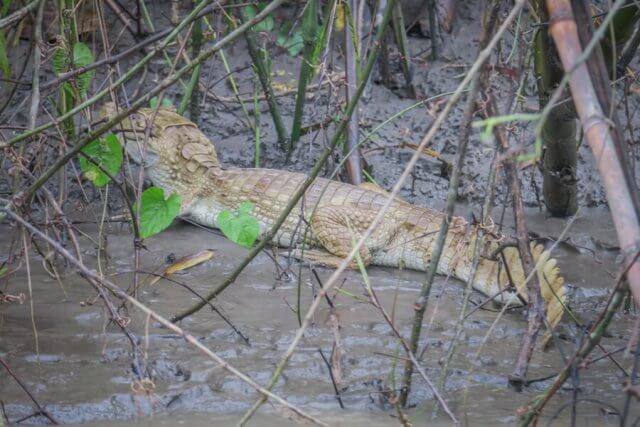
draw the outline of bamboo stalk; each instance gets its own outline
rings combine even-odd
[[[303,56],[300,69],[291,134],[286,155],[290,156],[301,135],[302,120],[307,86],[313,77],[315,67],[314,52],[324,43],[327,32],[327,27],[330,23],[329,14],[333,7],[335,0],[328,4],[323,30],[321,37],[317,37],[318,23],[317,25],[318,0],[311,0],[307,5],[302,18],[302,26],[304,47]]]
[[[640,249],[640,224],[639,215],[633,202],[634,198],[633,193],[638,191],[634,184],[627,181],[625,170],[628,166],[619,156],[609,128],[610,124],[600,104],[586,65],[583,61],[576,23],[568,0],[546,1],[550,19],[550,32],[555,43],[564,68],[569,75],[569,83],[577,112],[582,124],[586,139],[593,153],[606,193],[625,263],[628,267],[627,276],[635,303],[640,306],[640,264],[634,256]],[[613,6],[620,7],[624,1],[618,0]],[[598,38],[594,37],[591,42],[596,43]]]
[[[346,21],[344,34],[345,36],[345,73],[346,77],[345,92],[346,101],[350,102],[353,98],[359,84],[358,77],[358,52],[355,46],[361,43],[357,38],[359,23],[353,19],[354,15],[348,11],[356,11],[359,9],[358,4],[359,0],[350,0],[343,3],[345,10],[344,16]],[[358,146],[359,128],[359,112],[356,106],[349,120],[346,133],[346,143],[344,146],[344,152],[349,153],[347,159],[345,166],[349,182],[354,185],[359,185],[362,183],[361,158],[359,149],[351,150]]]
[[[250,29],[243,34],[247,45],[248,51],[253,63],[255,72],[257,74],[265,95],[276,131],[279,145],[283,151],[287,149],[289,138],[283,122],[279,107],[275,97],[273,88],[271,84],[270,71],[269,67],[267,63],[268,57],[265,49],[260,49],[257,44],[254,31]],[[260,54],[264,51],[264,57]]]
[[[563,217],[573,215],[577,210],[577,155],[578,147],[576,139],[575,109],[565,102],[554,106],[549,115],[542,125],[541,138],[545,148],[542,163],[544,202],[547,210],[552,216]],[[534,45],[534,67],[538,89],[539,107],[544,108],[548,102],[550,94],[562,79],[563,71],[558,62],[557,55],[550,37],[546,28],[540,28],[535,36]]]

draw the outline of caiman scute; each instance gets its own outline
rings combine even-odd
[[[154,117],[152,109],[142,109],[116,127],[130,157],[140,163],[145,131],[152,118],[151,134],[145,148],[144,163],[147,175],[155,185],[164,188],[165,194],[178,193],[182,202],[181,214],[205,226],[216,227],[216,219],[221,210],[238,211],[241,202],[250,202],[255,206],[252,215],[257,218],[263,233],[270,229],[290,199],[306,178],[304,174],[272,169],[224,168],[219,164],[213,144],[191,121],[167,109],[160,109]],[[354,237],[366,230],[382,207],[387,197],[384,191],[367,186],[361,187],[317,177],[287,218],[271,243],[280,247],[298,246],[301,242],[304,228],[300,215],[311,228],[306,240],[314,248],[305,252],[305,258],[331,266],[337,265],[351,250]],[[365,264],[426,270],[435,245],[443,214],[434,210],[413,205],[396,198],[392,202],[383,219],[359,252]],[[527,300],[526,284],[518,248],[507,247],[502,250],[502,256],[489,257],[505,238],[489,230],[484,239],[481,257],[472,287],[488,296],[497,296],[496,301],[517,305]],[[460,217],[453,217],[437,272],[468,282],[470,274],[477,226]],[[541,245],[531,244],[532,251],[547,308],[547,320],[555,327],[563,314],[566,289],[555,262]],[[103,108],[103,115],[114,116],[116,106],[109,104]],[[510,283],[514,283],[516,291],[511,291]],[[545,341],[551,336],[547,333]]]

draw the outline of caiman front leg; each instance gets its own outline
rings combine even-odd
[[[337,268],[350,253],[355,243],[360,239],[361,235],[370,225],[375,215],[361,210],[339,206],[326,206],[317,209],[310,221],[311,229],[315,237],[325,251],[312,250],[305,254],[305,258],[321,263],[330,267]],[[380,236],[375,233],[358,251],[363,264],[367,266],[372,260],[371,250],[379,246]],[[358,268],[357,262],[354,260],[349,263],[349,268]]]

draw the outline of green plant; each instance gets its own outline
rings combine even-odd
[[[280,29],[276,40],[276,44],[288,52],[290,56],[295,57],[301,52],[304,47],[304,43],[303,30],[299,27],[293,28],[293,24],[289,23],[284,23]]]
[[[80,167],[85,176],[97,187],[102,187],[110,181],[110,177],[102,171],[100,167],[104,168],[109,174],[114,175],[119,171],[123,160],[123,153],[118,139],[114,134],[110,133],[103,138],[97,139],[91,142],[83,148],[82,153],[91,158],[93,162],[84,157],[80,157]]]
[[[272,31],[275,25],[275,20],[272,14],[269,14],[264,20],[254,25],[251,29],[256,32],[268,32]],[[248,21],[252,19],[261,11],[266,7],[266,3],[260,3],[256,6],[252,5],[245,6],[242,10],[242,16],[244,21]]]
[[[240,206],[237,214],[224,209],[217,217],[217,223],[219,228],[227,238],[235,243],[247,248],[251,248],[259,235],[260,229],[257,219],[251,216],[250,213],[255,206],[249,202],[243,202]]]
[[[169,108],[173,108],[175,107],[171,101],[171,100],[165,97],[163,97],[161,102],[161,106],[164,107]],[[159,97],[155,96],[154,97],[150,99],[149,104],[150,108],[156,108],[158,104],[158,98]]]
[[[142,238],[147,238],[156,234],[167,228],[173,221],[180,211],[181,203],[181,198],[177,193],[172,193],[169,197],[165,198],[164,190],[158,187],[150,187],[141,194],[139,221],[140,229],[140,234]]]
[[[0,31],[0,70],[4,78],[9,79],[11,75],[11,68],[8,56],[7,40],[3,31]],[[2,6],[0,9],[0,18],[5,17],[8,13],[11,2],[11,0],[2,0]]]

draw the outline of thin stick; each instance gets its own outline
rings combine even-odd
[[[51,423],[55,425],[59,425],[56,419],[43,408],[35,398],[26,386],[17,376],[11,369],[10,367],[2,357],[0,357],[0,363],[27,395],[37,408],[40,414],[46,417]]]
[[[39,4],[39,0],[34,0],[25,6],[19,9],[10,15],[0,20],[0,30],[1,30],[11,25],[20,20],[25,16],[36,8]]]
[[[253,30],[250,29],[243,34],[246,42],[248,51],[253,63],[255,72],[258,76],[265,95],[277,134],[279,144],[282,150],[286,150],[288,137],[282,118],[279,107],[274,95],[274,91],[271,84],[270,71],[267,62],[267,58],[263,59],[262,54],[265,50],[258,47]]]
[[[345,98],[348,103],[354,95],[359,84],[357,70],[358,62],[358,54],[355,46],[361,44],[358,38],[358,23],[354,18],[353,14],[348,13],[344,13],[345,24],[344,28],[345,42],[345,73],[346,77],[345,92]],[[355,109],[349,120],[346,133],[346,143],[344,147],[345,152],[350,152],[347,158],[346,165],[346,170],[349,182],[354,185],[360,185],[362,182],[361,162],[360,151],[356,147],[358,146],[359,126],[359,116],[358,109]],[[358,2],[363,0],[350,0],[343,3],[345,11],[349,8],[353,11],[358,11]]]

